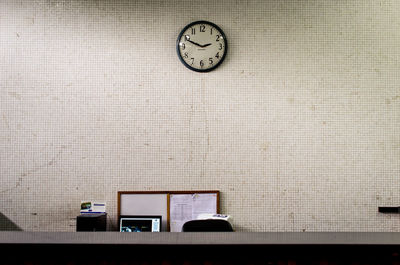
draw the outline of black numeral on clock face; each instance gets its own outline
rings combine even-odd
[[[194,34],[195,36],[196,30],[195,28],[191,28],[191,33],[193,36]]]
[[[200,32],[205,32],[205,27],[206,29],[205,25],[200,25]]]

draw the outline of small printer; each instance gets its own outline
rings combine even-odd
[[[231,222],[232,218],[228,215],[216,214],[199,214],[195,220],[192,220],[185,223],[182,228],[182,232],[234,232]]]
[[[199,220],[205,220],[210,219],[219,220],[223,220],[227,221],[232,224],[232,217],[230,215],[218,214],[199,214],[196,219]]]

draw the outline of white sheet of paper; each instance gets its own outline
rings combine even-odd
[[[190,194],[171,194],[170,199],[170,231],[173,232],[181,232],[182,227],[185,222],[192,219],[192,212],[193,202],[192,195]]]
[[[205,214],[205,213],[209,214],[213,214],[217,213],[216,196],[218,195],[214,194],[194,194],[193,197],[192,218],[193,219],[197,219],[199,214]]]

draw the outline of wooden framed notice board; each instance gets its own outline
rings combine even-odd
[[[120,216],[135,215],[143,215],[145,216],[158,215],[162,217],[162,231],[180,232],[184,222],[195,219],[201,214],[213,214],[220,213],[220,192],[216,190],[198,190],[194,191],[118,191],[118,221]]]

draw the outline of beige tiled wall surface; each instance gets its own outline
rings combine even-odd
[[[116,227],[117,190],[221,190],[221,212],[231,214],[237,231],[400,231],[399,215],[378,214],[378,206],[399,206],[400,200],[400,2],[395,0],[305,1],[283,0],[255,1],[25,1],[1,0],[0,8],[0,212],[25,231],[74,231],[81,199],[106,200],[110,227]],[[217,69],[209,73],[194,73],[182,65],[176,54],[176,40],[181,28],[195,20],[208,20],[220,26],[226,34],[229,46],[226,61]]]

